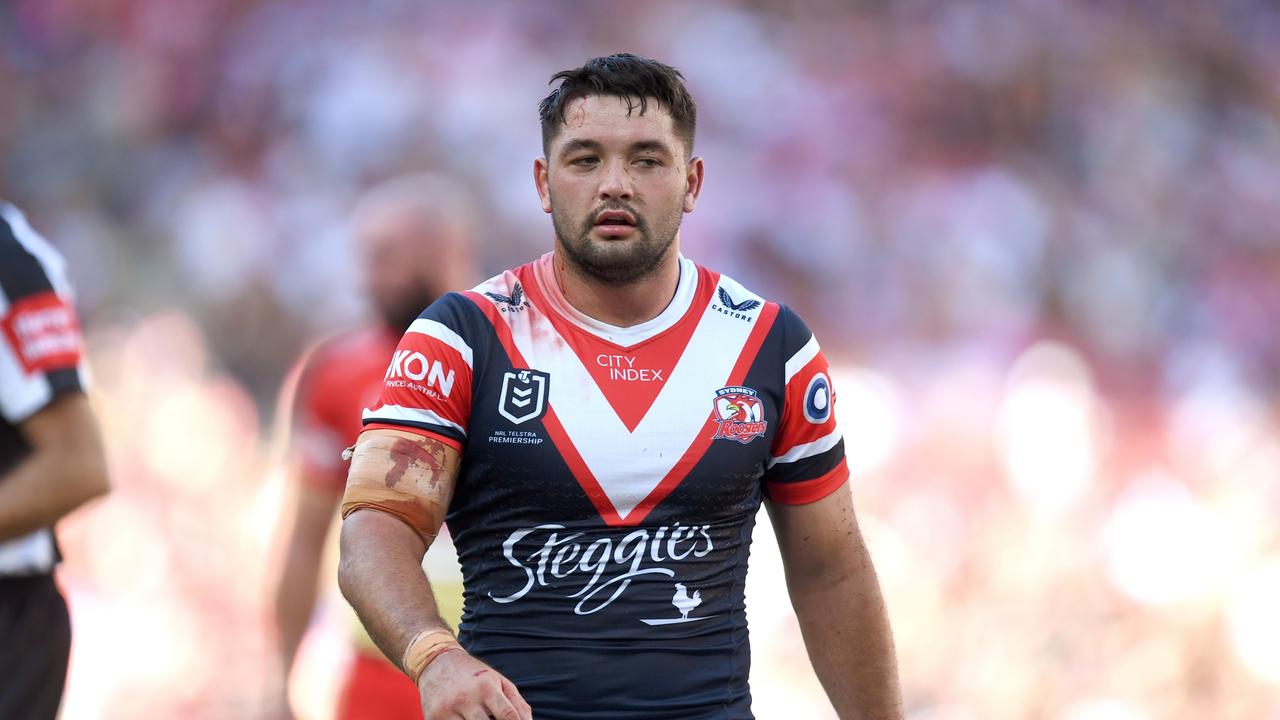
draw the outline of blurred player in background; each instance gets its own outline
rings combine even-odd
[[[334,520],[345,483],[346,467],[340,456],[360,432],[362,410],[376,403],[386,369],[401,335],[420,312],[448,290],[467,287],[474,283],[469,203],[465,196],[441,177],[423,174],[398,177],[369,190],[355,205],[352,225],[360,256],[364,287],[377,316],[377,323],[326,339],[301,360],[293,402],[290,453],[292,496],[292,526],[286,541],[284,569],[276,595],[276,611],[286,683],[317,598],[317,581],[328,532]],[[357,624],[354,661],[339,699],[338,718],[376,720],[420,717],[417,689],[395,666],[387,662]],[[461,591],[438,587],[446,604]]]
[[[67,672],[71,635],[68,609],[52,575],[60,556],[52,529],[54,523],[81,505],[108,491],[107,467],[97,421],[87,399],[83,344],[61,255],[31,228],[22,214],[11,205],[0,201],[0,718],[52,719],[57,715]]]

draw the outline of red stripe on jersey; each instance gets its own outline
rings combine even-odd
[[[672,469],[652,491],[624,517],[618,513],[556,416],[554,409],[549,405],[543,420],[544,427],[572,473],[606,524],[612,527],[636,526],[679,485],[710,447],[714,433],[715,422],[710,415],[681,458]],[[768,301],[762,309],[751,332],[725,385],[742,384],[779,312],[779,305]],[[481,309],[489,320],[514,366],[529,367],[516,346],[509,327],[493,304],[475,291],[467,291],[466,295]]]
[[[364,426],[364,430],[384,429],[407,432],[419,435],[434,440],[438,441],[454,449],[460,453],[464,450],[462,444],[457,440],[423,428],[411,426],[383,423],[371,423]]]
[[[716,423],[715,418],[709,413],[708,419],[691,445],[673,468],[657,487],[628,514],[623,525],[637,525],[678,486],[708,450],[713,440]],[[725,385],[730,386],[742,384],[779,312],[779,306],[772,302],[766,302],[756,319],[754,326]]]
[[[824,475],[811,480],[791,483],[766,483],[766,492],[771,500],[779,503],[791,505],[807,504],[821,499],[833,493],[849,479],[850,473],[846,460],[842,459],[839,465]]]
[[[831,382],[829,367],[823,353],[819,352],[788,382],[785,392],[785,404],[780,422],[779,431],[775,437],[772,453],[775,457],[783,455],[795,447],[815,441],[827,436],[837,428],[834,411],[834,394],[827,399],[832,406],[826,420],[821,423],[814,423],[807,420],[805,416],[806,393],[813,378],[819,374],[824,374],[827,378],[829,389]]]
[[[419,332],[411,332],[404,335],[394,353],[383,379],[383,386],[378,405],[372,410],[376,414],[383,406],[397,406],[427,410],[462,427],[467,427],[471,404],[472,370],[458,350],[434,337]]]
[[[577,481],[608,526],[621,525],[621,518],[570,439],[549,403],[542,420],[550,438]],[[514,367],[531,369],[516,346],[509,327],[496,307],[485,297],[474,291],[466,291],[465,295],[479,307],[488,319]]]
[[[545,315],[560,336],[570,347],[594,380],[609,404],[628,430],[633,432],[652,406],[681,357],[709,304],[720,275],[698,267],[698,288],[686,312],[675,324],[650,338],[631,346],[622,346],[599,337],[582,329],[553,309],[542,290],[531,263],[519,269],[517,275],[536,306],[547,309]]]

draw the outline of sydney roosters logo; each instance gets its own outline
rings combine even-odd
[[[711,439],[730,439],[746,444],[766,433],[768,423],[763,418],[763,404],[756,391],[745,386],[731,386],[717,390],[713,405],[713,418],[716,424],[716,430]]]

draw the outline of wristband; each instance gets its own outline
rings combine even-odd
[[[406,647],[403,655],[401,664],[403,669],[416,683],[429,664],[446,651],[462,648],[449,630],[438,629],[422,631],[415,636]]]

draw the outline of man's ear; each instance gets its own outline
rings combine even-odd
[[[534,176],[535,184],[544,212],[550,214],[552,210],[549,186],[549,172],[548,163],[545,158],[537,158],[534,162]]]
[[[683,211],[688,214],[693,211],[701,191],[704,178],[704,162],[701,157],[695,156],[690,159],[687,167],[686,188],[683,203]]]

